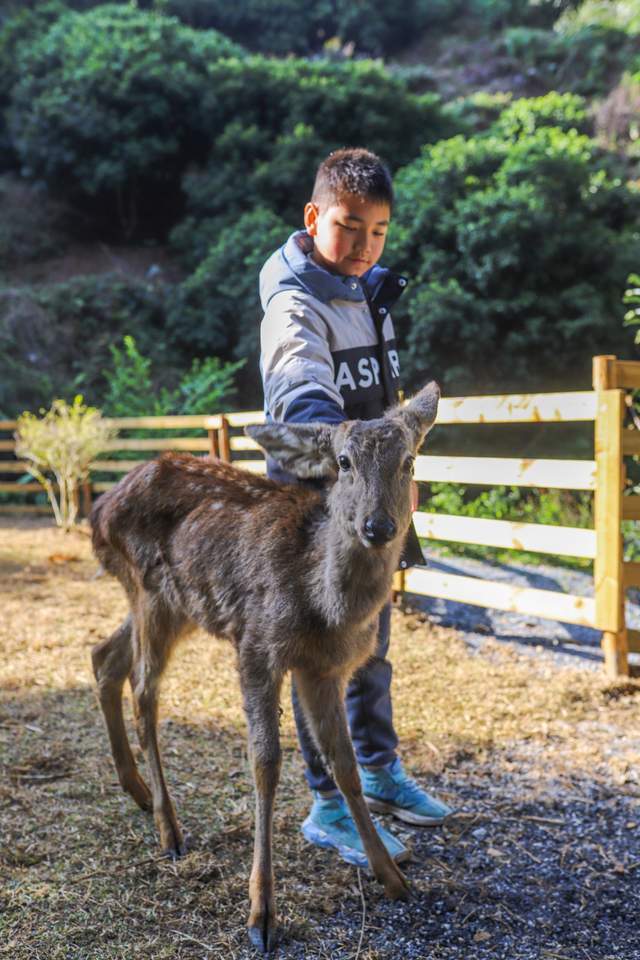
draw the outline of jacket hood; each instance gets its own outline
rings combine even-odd
[[[284,245],[267,260],[260,273],[260,296],[264,312],[274,295],[284,290],[300,290],[325,303],[337,299],[360,302],[368,298],[372,300],[386,279],[391,275],[391,271],[376,264],[361,277],[332,274],[314,262],[309,255],[313,249],[313,240],[304,229],[293,233]]]

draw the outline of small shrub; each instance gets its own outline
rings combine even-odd
[[[629,286],[624,294],[623,301],[629,308],[624,316],[624,322],[625,326],[640,326],[640,274],[632,274],[628,277],[628,281]],[[640,329],[635,333],[635,342],[640,343]]]
[[[234,377],[244,364],[244,360],[234,363],[223,363],[216,357],[193,360],[190,369],[182,375],[177,385],[171,389],[165,384],[158,388],[154,381],[152,361],[141,354],[134,338],[127,334],[123,339],[123,347],[111,345],[112,368],[103,372],[108,385],[103,404],[104,410],[112,417],[122,417],[211,414],[223,411],[231,406],[234,392]],[[136,435],[145,436],[149,434],[145,431],[138,431]]]
[[[103,421],[99,410],[84,405],[82,395],[77,395],[71,404],[57,398],[47,412],[41,411],[41,417],[25,411],[18,419],[16,434],[16,455],[29,461],[28,471],[43,485],[49,499],[57,525],[67,532],[75,522],[78,511],[78,486],[87,479],[91,461],[104,449],[107,442],[115,436],[115,431]],[[59,488],[56,494],[55,485]]]
[[[573,491],[549,491],[516,487],[497,486],[475,493],[461,485],[445,483],[433,483],[429,485],[430,492],[428,510],[433,513],[504,520],[514,522],[585,528],[593,528],[592,494]],[[537,562],[543,557],[548,562],[554,563],[553,557],[521,551],[447,542],[447,549],[452,552],[491,558],[504,562],[510,562],[514,559]],[[579,567],[589,566],[590,562],[575,558],[568,562],[567,557],[562,557],[562,565],[570,564]]]
[[[640,5],[637,0],[583,0],[583,2],[566,10],[556,22],[555,27],[561,34],[569,36],[574,35],[586,27],[597,26],[612,29],[622,30],[632,35],[640,34]]]
[[[565,132],[576,130],[582,133],[589,133],[593,125],[589,118],[586,100],[578,95],[567,93],[563,94],[553,91],[548,94],[535,98],[524,98],[515,100],[504,109],[493,124],[492,132],[510,139],[517,139],[524,135],[533,135],[540,127],[557,127]]]

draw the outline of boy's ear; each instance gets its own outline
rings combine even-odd
[[[391,415],[402,420],[411,432],[416,450],[420,447],[423,441],[436,419],[440,392],[438,384],[433,380],[421,390],[404,406],[395,409]]]
[[[317,224],[319,213],[319,209],[318,204],[310,201],[306,203],[304,210],[304,224],[308,234],[314,237],[317,233]]]
[[[282,423],[246,426],[245,433],[254,440],[275,460],[287,471],[302,479],[315,478],[336,478],[338,470],[333,445],[333,437],[337,427],[329,424],[319,423],[296,424]]]

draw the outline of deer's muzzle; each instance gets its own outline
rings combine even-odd
[[[386,514],[381,513],[379,514],[372,514],[365,518],[363,529],[363,535],[365,540],[370,544],[374,546],[380,546],[392,540],[396,536],[397,530],[397,526],[393,519]]]

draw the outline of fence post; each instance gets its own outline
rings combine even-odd
[[[593,357],[593,385],[598,394],[595,435],[596,484],[594,502],[594,514],[597,546],[594,567],[594,577],[596,616],[598,623],[604,625],[602,641],[606,673],[612,677],[628,675],[628,649],[625,622],[625,597],[623,576],[622,498],[624,483],[624,468],[622,446],[622,430],[625,407],[623,390],[617,389],[616,358],[612,356]]]
[[[208,457],[217,459],[219,457],[218,438],[218,429],[209,428],[207,431],[209,446]]]
[[[228,419],[223,415],[221,418],[221,424],[218,433],[219,456],[224,461],[231,462],[230,434],[229,432],[230,428]]]
[[[88,518],[90,515],[92,507],[92,493],[91,482],[89,478],[88,478],[82,482],[81,489],[81,494],[82,512],[83,516]]]

